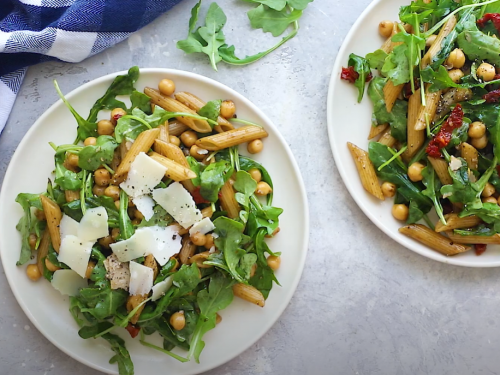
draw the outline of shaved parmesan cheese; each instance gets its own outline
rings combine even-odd
[[[129,265],[130,273],[130,278],[129,291],[130,295],[144,295],[149,293],[153,285],[153,269],[132,261]]]
[[[88,281],[72,270],[65,269],[61,269],[54,272],[51,282],[52,286],[62,294],[65,295],[74,296],[78,295],[80,289],[88,287]]]
[[[196,233],[206,234],[214,230],[216,228],[210,219],[210,218],[206,217],[197,223],[194,224],[189,231],[190,235],[192,235]]]
[[[111,289],[120,289],[128,290],[130,279],[130,274],[129,267],[128,263],[123,263],[118,260],[115,254],[111,254],[113,255],[108,256],[103,263],[107,272],[106,277],[110,282]]]
[[[178,233],[177,228],[173,226],[163,227],[154,226],[148,228],[153,231],[156,244],[156,247],[150,249],[150,252],[155,258],[159,264],[161,266],[165,265],[173,255],[177,254],[181,249],[182,245],[181,243],[182,237]]]
[[[85,277],[86,270],[88,265],[92,248],[94,242],[85,242],[73,235],[68,235],[62,239],[59,252],[58,259],[60,262],[64,263],[82,277]]]
[[[159,183],[165,175],[167,168],[151,158],[143,152],[139,153],[131,164],[127,178],[120,186],[128,195],[134,198],[150,193]]]
[[[63,215],[59,226],[60,232],[60,237],[62,240],[65,236],[69,235],[78,236],[78,231],[79,223],[75,220],[71,218],[71,217],[64,214]]]
[[[453,156],[451,156],[449,165],[451,170],[454,171],[458,170],[462,165],[462,164],[461,160]]]
[[[154,209],[153,211],[154,205],[155,205],[153,200],[150,196],[144,195],[138,197],[133,199],[133,202],[138,210],[141,212],[146,220],[149,220],[153,217],[154,213]]]
[[[159,204],[185,229],[202,220],[202,215],[200,211],[197,207],[190,193],[178,182],[174,182],[166,188],[162,189],[155,189],[153,192],[153,199]]]
[[[152,287],[152,301],[155,301],[162,297],[171,287],[173,283],[173,277],[172,275],[167,277],[164,281],[160,282]]]
[[[79,224],[78,229],[78,237],[83,241],[90,241],[95,242],[99,238],[105,237],[109,235],[108,220],[108,216],[105,207],[97,207],[95,208],[87,209]]]
[[[149,227],[145,227],[136,230],[133,236],[126,240],[110,244],[111,249],[120,262],[127,262],[140,257],[147,255],[157,246],[153,232]]]

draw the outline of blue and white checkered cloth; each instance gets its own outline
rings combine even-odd
[[[79,62],[125,39],[132,33],[146,25],[182,0],[0,0],[0,133],[4,127],[15,100],[28,66],[51,60],[58,60],[68,62]]]

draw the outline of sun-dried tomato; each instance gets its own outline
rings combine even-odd
[[[482,28],[484,28],[486,24],[486,22],[491,21],[496,30],[500,32],[500,14],[498,13],[487,13],[480,19],[476,21],[476,24]]]
[[[205,200],[202,196],[200,192],[200,187],[198,187],[196,188],[191,193],[191,194],[196,204],[206,203],[210,203],[209,201]]]
[[[434,157],[441,157],[441,152],[440,150],[448,145],[451,139],[453,130],[462,126],[464,114],[461,105],[457,104],[446,121],[445,121],[440,130],[429,143],[428,147],[426,148],[426,152],[429,156]]]
[[[359,78],[359,74],[355,71],[353,66],[350,66],[347,68],[342,67],[341,78],[342,79],[347,81],[351,83],[353,83]]]
[[[132,338],[134,338],[139,334],[140,330],[141,329],[135,326],[130,323],[129,323],[126,329],[129,333]]]
[[[477,256],[478,256],[485,252],[487,247],[487,245],[485,244],[476,244],[474,245],[475,249],[475,252]]]
[[[486,102],[487,103],[498,103],[500,99],[500,89],[496,89],[498,90],[493,90],[482,96],[484,97],[482,97]]]
[[[409,98],[413,93],[411,87],[411,83],[409,82],[404,85],[404,96],[405,98]],[[414,87],[415,91],[419,89],[420,87],[420,80],[417,78],[415,78],[414,81]]]
[[[368,83],[369,82],[373,79],[373,74],[372,76],[371,70],[366,78],[366,82]]]

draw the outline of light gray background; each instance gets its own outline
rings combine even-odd
[[[240,356],[207,374],[213,375],[294,374],[500,374],[500,334],[497,319],[500,299],[497,269],[474,269],[451,266],[429,260],[402,247],[387,237],[365,217],[349,195],[336,169],[327,138],[326,101],[329,79],[336,54],[351,25],[368,4],[370,0],[315,0],[307,9],[301,21],[301,29],[297,37],[265,59],[246,67],[232,67],[220,63],[218,73],[212,70],[204,56],[187,56],[175,47],[175,42],[186,35],[189,12],[195,0],[185,1],[121,44],[79,64],[47,63],[30,68],[0,142],[0,183],[15,149],[29,127],[57,98],[51,82],[55,77],[66,92],[100,76],[133,66],[174,68],[196,72],[217,80],[242,93],[264,111],[277,126],[289,144],[302,171],[310,205],[311,236],[307,261],[301,281],[290,305],[276,324],[263,338]],[[0,275],[0,374],[53,375],[95,375],[99,373],[75,361],[50,344],[31,324],[18,305],[1,270]],[[225,30],[229,43],[235,44],[240,55],[255,53],[274,43],[271,36],[250,29],[245,13],[249,5],[239,0],[220,0],[219,5],[225,10],[229,20]]]

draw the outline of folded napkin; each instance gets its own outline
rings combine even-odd
[[[125,39],[132,33],[146,25],[182,0],[0,0],[0,133],[4,127],[15,100],[28,66],[50,60],[56,60],[68,62],[79,62]]]

